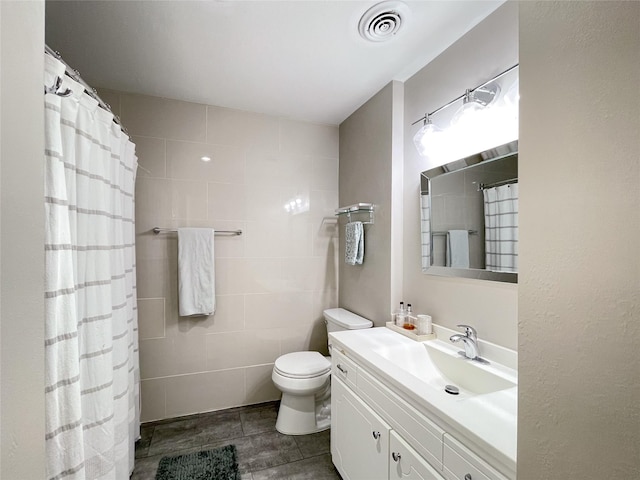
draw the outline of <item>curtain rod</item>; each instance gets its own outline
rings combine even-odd
[[[487,189],[510,184],[518,183],[518,177],[514,178],[498,181],[491,183],[480,183],[478,186],[477,191],[479,191]]]
[[[101,99],[95,88],[91,87],[81,76],[80,72],[78,70],[74,69],[64,60],[59,52],[55,51],[47,45],[45,43],[45,53],[50,55],[62,63],[65,67],[65,74],[82,85],[86,93],[97,101],[100,107],[106,110],[113,115],[113,120],[127,136],[130,136],[128,132],[122,123],[118,115],[115,115],[112,111],[110,105]]]
[[[467,91],[465,93],[457,97],[446,104],[427,114],[412,123],[411,125],[414,125],[422,121],[426,121],[428,118],[446,108],[458,101],[464,98],[467,94]],[[489,80],[483,83],[468,91],[468,93],[472,93],[479,89],[496,80],[507,74],[519,66],[519,64],[516,64],[511,67],[495,76]]]

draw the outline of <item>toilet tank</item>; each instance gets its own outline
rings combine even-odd
[[[323,312],[325,319],[328,333],[333,331],[363,329],[370,328],[374,325],[371,321],[354,313],[342,308],[331,308],[333,309],[328,309]]]

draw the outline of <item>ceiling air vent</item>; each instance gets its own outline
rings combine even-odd
[[[360,20],[358,27],[360,35],[366,40],[374,42],[383,42],[391,39],[396,35],[408,17],[409,9],[404,3],[397,1],[387,1],[375,5],[366,11]]]

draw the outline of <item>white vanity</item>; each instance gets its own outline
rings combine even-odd
[[[331,450],[333,462],[344,480],[422,479],[473,480],[500,480],[516,478],[517,396],[517,377],[515,355],[496,347],[495,356],[509,367],[496,362],[481,348],[481,356],[489,358],[489,365],[463,358],[458,353],[459,348],[448,342],[448,331],[440,330],[438,341],[418,342],[383,327],[365,330],[330,333],[332,351]],[[455,385],[459,390],[458,396],[445,392],[445,385]]]

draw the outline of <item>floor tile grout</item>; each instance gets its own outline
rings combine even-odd
[[[235,444],[243,480],[264,480],[273,478],[314,479],[314,468],[318,473],[318,478],[340,478],[330,460],[330,431],[301,436],[290,436],[277,433],[275,426],[279,401],[261,404],[193,415],[143,425],[141,430],[142,438],[136,446],[136,468],[131,480],[154,480],[159,458],[221,447],[226,444]]]

